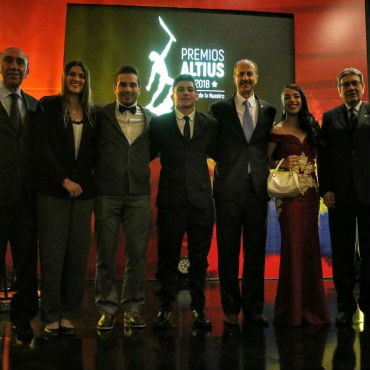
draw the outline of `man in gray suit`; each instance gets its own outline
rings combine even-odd
[[[352,326],[352,317],[357,308],[357,303],[353,293],[355,282],[355,267],[356,223],[358,232],[359,248],[361,258],[359,307],[365,314],[365,320],[369,319],[370,299],[370,293],[369,224],[369,207],[370,139],[370,105],[362,101],[365,87],[363,75],[360,71],[354,68],[346,68],[339,75],[337,79],[339,95],[345,103],[324,113],[322,123],[322,133],[323,145],[319,148],[318,159],[319,191],[328,208],[333,264],[333,276],[337,294],[338,312],[336,322],[338,326]]]
[[[35,133],[34,118],[37,106],[37,100],[23,92],[20,87],[29,70],[28,56],[20,49],[12,47],[2,51],[0,55],[0,63],[3,80],[0,84],[0,274],[3,275],[5,256],[8,240],[11,247],[15,277],[14,292],[10,307],[10,316],[16,336],[21,340],[32,339],[33,333],[29,322],[38,312],[36,269],[37,261],[37,250],[35,192],[35,169],[37,161],[34,157]]]
[[[110,330],[114,327],[115,314],[120,305],[124,313],[124,327],[129,328],[144,328],[145,324],[140,315],[140,308],[144,301],[144,267],[146,251],[150,233],[152,209],[150,194],[150,179],[149,126],[151,115],[148,110],[137,104],[137,99],[140,93],[140,81],[137,69],[130,65],[125,65],[118,70],[114,87],[116,101],[107,105],[98,114],[98,125],[99,155],[95,173],[98,195],[95,212],[97,235],[97,264],[96,287],[96,304],[102,315],[97,325],[98,330]],[[117,294],[114,268],[120,224],[124,227],[126,263],[123,289],[120,302]]]

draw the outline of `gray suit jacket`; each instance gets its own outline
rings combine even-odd
[[[149,164],[150,160],[149,141],[149,132],[150,122],[152,115],[150,111],[140,105],[144,115],[145,127],[141,134],[130,146],[116,119],[115,114],[115,101],[105,106],[98,112],[97,119],[98,143],[99,150],[97,162],[94,175],[96,182],[98,195],[114,195],[119,196],[131,194],[132,195],[150,195],[150,171]]]
[[[318,159],[319,191],[322,196],[329,191],[334,191],[337,203],[344,200],[352,183],[353,183],[358,199],[369,205],[369,199],[370,145],[370,104],[362,103],[359,114],[357,128],[353,134],[350,131],[345,104],[323,113],[322,128],[321,132],[324,145],[319,148]]]
[[[22,130],[20,138],[15,130],[5,109],[0,102],[0,206],[12,204],[18,201],[24,193],[31,199],[34,199],[36,181],[35,181],[37,162],[35,146],[36,137],[35,122],[34,118],[38,103],[36,99],[22,91],[23,100],[26,106],[26,116],[22,125]]]

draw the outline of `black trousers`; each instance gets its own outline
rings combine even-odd
[[[39,195],[38,200],[39,230],[39,240],[41,271],[41,289],[42,295],[41,318],[45,323],[50,323],[64,319],[73,319],[80,314],[83,296],[83,284],[88,262],[88,258],[90,246],[91,222],[94,199],[83,200],[68,198],[60,198],[44,195]]]
[[[246,192],[240,195],[238,200],[230,201],[215,200],[216,209],[217,241],[218,251],[218,265],[221,294],[221,301],[224,313],[229,314],[239,314],[241,307],[244,314],[253,313],[262,314],[264,299],[264,276],[267,215],[267,201],[257,197],[250,180]],[[239,260],[241,244],[241,235],[243,235],[243,252],[244,260],[241,292],[239,285]]]
[[[336,203],[335,208],[329,209],[329,224],[332,250],[333,270],[333,277],[337,293],[337,299],[338,311],[353,313],[357,310],[357,304],[353,294],[354,285],[356,281],[355,260],[356,236],[356,222],[357,220],[359,248],[361,261],[360,274],[360,296],[358,302],[360,309],[364,312],[369,313],[370,303],[369,276],[370,272],[369,249],[369,216],[370,210],[369,205],[363,203],[358,200],[353,189],[343,201]]]
[[[4,261],[8,241],[10,244],[12,255],[15,280],[13,288],[14,290],[10,306],[10,318],[14,325],[21,327],[28,325],[29,321],[37,314],[38,310],[37,287],[37,277],[36,273],[37,263],[37,232],[36,209],[35,204],[24,195],[17,203],[9,205],[0,205],[0,258]],[[3,270],[0,274],[3,275]]]
[[[187,232],[188,248],[188,256],[190,264],[189,271],[189,280],[191,299],[191,308],[201,311],[204,309],[205,303],[204,290],[207,267],[208,267],[207,257],[210,247],[212,236],[214,220],[214,211],[212,205],[205,209],[200,209],[195,207],[190,204],[180,208],[158,208],[158,268],[156,276],[160,287],[157,293],[160,300],[160,307],[170,307],[171,303],[175,298],[176,291],[177,287],[176,283],[178,263],[180,258],[183,236]]]

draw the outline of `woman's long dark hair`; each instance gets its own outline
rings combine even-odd
[[[295,90],[299,93],[301,97],[302,105],[300,112],[298,114],[298,120],[299,128],[307,134],[307,141],[315,151],[320,144],[320,127],[317,121],[314,116],[310,113],[306,96],[300,86],[293,84],[288,84],[282,89],[291,89]],[[282,116],[282,120],[285,120],[287,116],[285,109],[283,109]],[[282,101],[284,106],[284,95],[282,92]]]
[[[80,100],[84,116],[90,124],[94,124],[92,116],[92,112],[93,106],[91,98],[90,79],[90,74],[88,69],[84,63],[80,61],[71,61],[65,65],[62,78],[61,98],[63,109],[64,120],[66,124],[69,118],[68,107],[68,93],[66,85],[66,78],[72,67],[78,66],[81,67],[85,76],[85,84],[83,90],[80,95]]]

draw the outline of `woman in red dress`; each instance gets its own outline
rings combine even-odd
[[[309,111],[306,97],[299,86],[292,84],[283,88],[282,99],[284,108],[282,121],[274,126],[271,132],[269,142],[269,156],[274,167],[284,157],[281,167],[295,171],[298,175],[300,187],[300,194],[293,198],[276,199],[276,204],[281,233],[281,250],[280,269],[277,295],[275,303],[275,324],[297,326],[304,324],[330,324],[330,319],[326,301],[322,278],[322,271],[318,229],[319,203],[318,187],[315,171],[316,150],[319,139],[319,126],[317,122]]]

